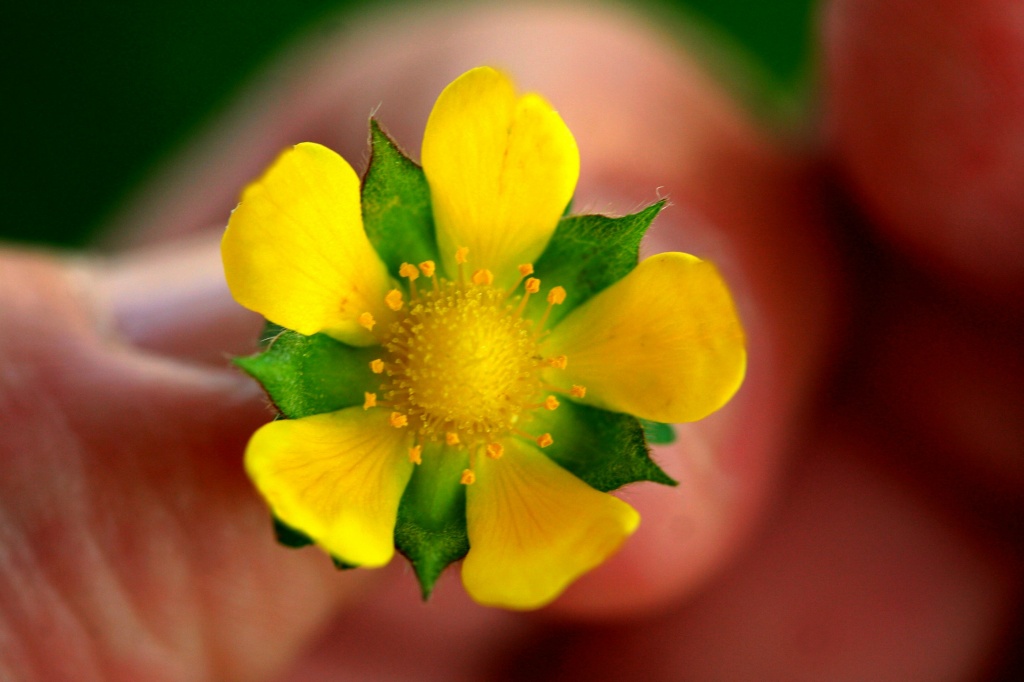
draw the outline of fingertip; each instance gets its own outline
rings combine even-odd
[[[232,298],[226,284],[218,246],[219,234],[210,233],[132,251],[89,263],[103,332],[113,341],[166,357],[226,367],[231,357],[253,352],[264,322],[259,316],[243,309]]]
[[[892,0],[836,0],[826,5],[822,25],[826,123],[833,155],[855,194],[863,200],[878,232],[934,271],[988,295],[998,295],[1003,300],[1018,300],[1024,289],[1024,196],[1021,186],[1024,165],[1024,5],[1014,0],[986,0],[979,2]]]

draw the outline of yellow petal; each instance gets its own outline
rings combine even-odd
[[[430,186],[440,251],[449,274],[456,272],[455,249],[468,246],[471,269],[489,268],[501,284],[516,280],[518,264],[534,262],[544,249],[573,194],[579,174],[579,153],[574,138],[558,114],[539,96],[531,93],[517,99],[513,84],[504,74],[484,66],[463,74],[441,93],[428,120],[422,148],[422,164]]]
[[[596,491],[557,465],[533,446],[516,439],[504,441],[504,453],[500,459],[477,457],[475,483],[467,487],[467,519],[470,549],[462,568],[462,579],[467,592],[480,604],[516,609],[539,608],[556,598],[571,582],[609,557],[638,526],[640,517],[633,508],[613,496]]]
[[[364,346],[374,342],[371,333],[358,323],[359,314],[370,312],[379,322],[391,318],[383,300],[390,287],[388,272],[366,237],[361,216],[359,179],[349,164],[336,153],[318,144],[304,143],[284,152],[262,178],[249,186],[232,215],[221,246],[226,278],[234,298],[242,305],[283,326],[307,335],[322,331],[346,343]]]
[[[642,262],[631,273],[572,312],[554,330],[544,350],[550,355],[565,354],[568,359],[566,370],[548,370],[545,378],[569,392],[574,384],[587,388],[581,402],[655,421],[682,422],[698,420],[724,405],[741,385],[746,366],[745,338],[730,294],[714,265],[685,253],[661,253]]]
[[[301,531],[334,556],[350,564],[373,567],[386,564],[393,555],[393,536],[399,502],[414,467],[407,455],[406,433],[388,425],[388,412],[384,410],[365,411],[359,406],[336,412],[292,420],[279,420],[261,427],[250,440],[245,457],[246,470],[276,516],[286,524]]]

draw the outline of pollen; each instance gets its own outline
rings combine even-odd
[[[372,331],[376,323],[376,322],[372,314],[368,312],[364,312],[358,316],[358,323],[369,331]]]
[[[568,359],[566,355],[561,355],[548,359],[548,364],[552,367],[559,369],[564,369],[567,367],[567,363]]]
[[[494,275],[489,269],[479,269],[474,272],[471,279],[474,284],[480,286],[488,286],[492,284],[494,280]]]
[[[365,411],[377,405],[377,397],[376,393],[370,392],[364,392],[364,403],[363,407]]]
[[[559,305],[564,302],[567,294],[565,289],[560,286],[555,286],[549,292],[547,298],[548,303],[555,305]]]
[[[390,309],[397,312],[397,311],[401,310],[404,304],[402,292],[397,289],[392,289],[385,297],[385,302]],[[416,272],[415,267],[412,271]]]
[[[581,398],[585,397],[586,393],[586,387],[578,385],[573,385],[570,391],[570,396],[577,398]]]
[[[409,429],[409,461],[420,462],[425,444],[438,443],[447,446],[440,456],[457,459],[466,468],[461,481],[468,485],[475,479],[473,463],[477,455],[499,460],[505,452],[500,439],[512,436],[529,438],[544,447],[552,442],[549,433],[539,438],[523,433],[521,426],[531,420],[533,410],[558,408],[558,399],[546,393],[542,374],[552,361],[544,351],[543,319],[532,319],[524,308],[527,297],[540,291],[540,279],[530,276],[511,290],[494,285],[498,277],[490,270],[480,267],[464,280],[461,266],[467,261],[468,249],[460,246],[455,255],[460,268],[456,279],[450,280],[439,274],[433,261],[403,265],[399,273],[410,279],[412,270],[432,279],[433,287],[410,290],[410,300],[401,300],[401,289],[388,294],[385,301],[395,315],[380,331],[384,355],[370,362],[370,369],[381,378],[379,388],[365,401],[367,406],[387,405],[392,427]],[[518,266],[518,274],[525,278],[534,272],[532,264]],[[547,297],[564,299],[564,288],[555,287]]]
[[[407,263],[402,263],[399,269],[399,275],[412,281],[415,281],[419,276],[419,272],[414,265]]]
[[[544,448],[548,447],[554,442],[552,437],[550,433],[544,433],[536,439],[536,442],[539,447]]]
[[[475,483],[476,479],[474,472],[470,469],[466,469],[461,473],[460,483],[464,485],[471,485]]]

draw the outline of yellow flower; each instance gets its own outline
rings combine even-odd
[[[347,566],[381,567],[392,558],[399,503],[415,469],[439,462],[464,486],[469,549],[462,567],[463,584],[477,602],[513,608],[536,608],[556,598],[575,578],[606,560],[636,528],[640,517],[627,503],[589,486],[550,458],[545,448],[560,440],[558,429],[533,430],[576,404],[661,422],[694,421],[721,407],[738,388],[746,366],[743,337],[729,293],[713,266],[685,253],[664,253],[645,260],[620,279],[584,301],[573,301],[573,288],[541,280],[533,267],[546,249],[573,194],[579,173],[579,155],[574,138],[552,106],[536,94],[518,95],[504,74],[480,67],[461,76],[442,92],[428,120],[422,150],[423,169],[429,188],[439,261],[406,262],[391,273],[364,231],[359,178],[345,160],[322,146],[305,142],[284,153],[261,179],[247,188],[222,240],[226,278],[236,300],[275,323],[304,335],[325,334],[351,347],[367,348],[370,385],[359,393],[361,403],[341,410],[269,423],[255,433],[246,451],[246,470],[280,522],[303,533]],[[562,316],[551,311],[562,305],[573,310]]]

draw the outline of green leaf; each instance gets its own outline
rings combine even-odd
[[[452,563],[464,557],[469,550],[465,513],[466,495],[465,486],[460,483],[461,473],[468,463],[467,457],[456,456],[454,451],[432,443],[424,448],[421,464],[417,466],[400,503],[395,531],[395,546],[410,561],[420,583],[423,599],[428,599],[441,572]]]
[[[562,218],[548,246],[535,265],[536,276],[541,279],[545,287],[563,286],[567,293],[566,302],[553,308],[548,319],[548,326],[553,325],[575,308],[629,273],[637,265],[640,241],[654,219],[666,204],[666,200],[661,200],[637,213],[617,218],[598,215],[579,215]],[[530,316],[537,319],[547,305],[545,296],[535,296],[529,302]]]
[[[422,169],[405,155],[379,125],[375,119],[371,119],[371,157],[362,188],[362,207],[364,226],[368,237],[393,276],[397,278],[399,267],[405,262],[416,264],[428,260],[439,261],[437,251],[429,187]]]
[[[596,489],[606,492],[636,481],[651,481],[673,486],[678,484],[670,477],[650,458],[642,426],[635,417],[603,410],[570,401],[565,399],[556,411],[537,410],[529,428],[538,432],[546,431],[552,434],[554,442],[542,451],[554,461]]]
[[[313,544],[313,540],[303,533],[279,520],[276,516],[272,516],[273,526],[276,538],[279,543],[290,548],[301,548]]]
[[[233,362],[262,384],[273,402],[286,417],[297,418],[333,411],[364,403],[364,391],[375,391],[380,382],[369,368],[369,362],[380,356],[381,348],[354,348],[323,334],[306,336],[287,330],[276,335],[264,352],[252,356],[235,358]]]
[[[669,424],[640,419],[647,442],[654,445],[668,444],[675,441],[675,432],[673,427]]]
[[[354,569],[359,567],[358,565],[352,564],[347,563],[336,557],[335,558],[332,554],[331,558],[334,565],[336,569],[341,571]]]

